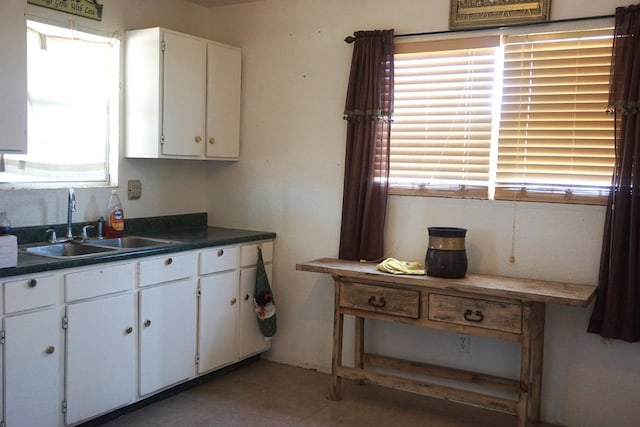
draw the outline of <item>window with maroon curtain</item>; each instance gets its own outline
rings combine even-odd
[[[384,232],[387,204],[389,165],[390,124],[393,107],[394,65],[393,30],[377,30],[354,32],[354,46],[344,116],[348,123],[347,130],[344,187],[339,255],[340,259],[357,260],[377,260],[383,257],[384,245]]]
[[[640,98],[640,5],[616,8],[609,100],[610,109],[615,115],[615,161],[611,192],[606,213],[597,297],[588,328],[589,332],[597,333],[604,337],[623,340],[631,342],[640,341],[640,185],[640,116],[637,111]]]

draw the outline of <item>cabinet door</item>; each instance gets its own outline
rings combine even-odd
[[[135,304],[134,295],[129,293],[66,306],[68,320],[66,358],[66,398],[67,404],[66,423],[71,424],[101,414],[132,402],[135,396],[136,337],[135,330]]]
[[[240,106],[241,94],[241,50],[235,47],[209,42],[207,46],[207,88],[206,157],[210,158],[233,159],[239,159]]]
[[[258,326],[257,319],[254,309],[255,282],[256,276],[256,267],[242,269],[240,275],[240,301],[239,324],[239,357],[242,359],[258,353],[266,351],[270,348],[270,339],[265,338],[260,331]],[[270,283],[273,289],[272,274],[272,267],[269,263],[265,267]]]
[[[2,20],[0,27],[0,80],[0,138],[0,152],[15,153],[26,153],[27,149],[27,45],[26,40],[25,1],[5,0],[0,2],[0,16]]]
[[[206,78],[206,48],[203,40],[171,32],[164,32],[164,77],[163,84],[164,92],[162,101],[163,109],[163,131],[162,154],[184,156],[199,157],[203,155],[204,149]]]
[[[190,378],[195,374],[196,334],[196,279],[188,279],[140,291],[140,394],[144,395]]]
[[[62,419],[63,345],[61,322],[61,310],[57,307],[21,315],[5,318],[4,322],[6,338],[5,349],[5,384],[6,388],[5,401],[5,421],[7,426],[59,426],[63,424]]]
[[[237,325],[239,273],[235,270],[200,278],[199,321],[198,352],[199,356],[198,373],[202,373],[235,362],[238,354],[237,341],[238,330]]]

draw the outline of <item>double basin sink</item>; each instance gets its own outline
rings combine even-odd
[[[20,247],[20,251],[28,254],[54,258],[70,259],[82,257],[86,257],[128,250],[141,249],[168,245],[175,242],[167,240],[134,236],[127,236],[118,238],[90,239],[83,241],[68,241],[44,244],[42,243],[25,245]]]

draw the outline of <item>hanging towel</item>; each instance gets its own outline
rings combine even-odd
[[[258,259],[256,269],[256,278],[254,296],[255,311],[258,319],[258,325],[262,334],[266,337],[272,337],[276,332],[276,307],[272,292],[266,272],[263,260],[261,248],[258,245]]]

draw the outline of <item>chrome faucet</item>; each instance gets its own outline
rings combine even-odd
[[[67,221],[67,239],[73,239],[72,224],[72,218],[73,214],[76,210],[76,202],[74,190],[70,187],[68,194],[68,198]]]

